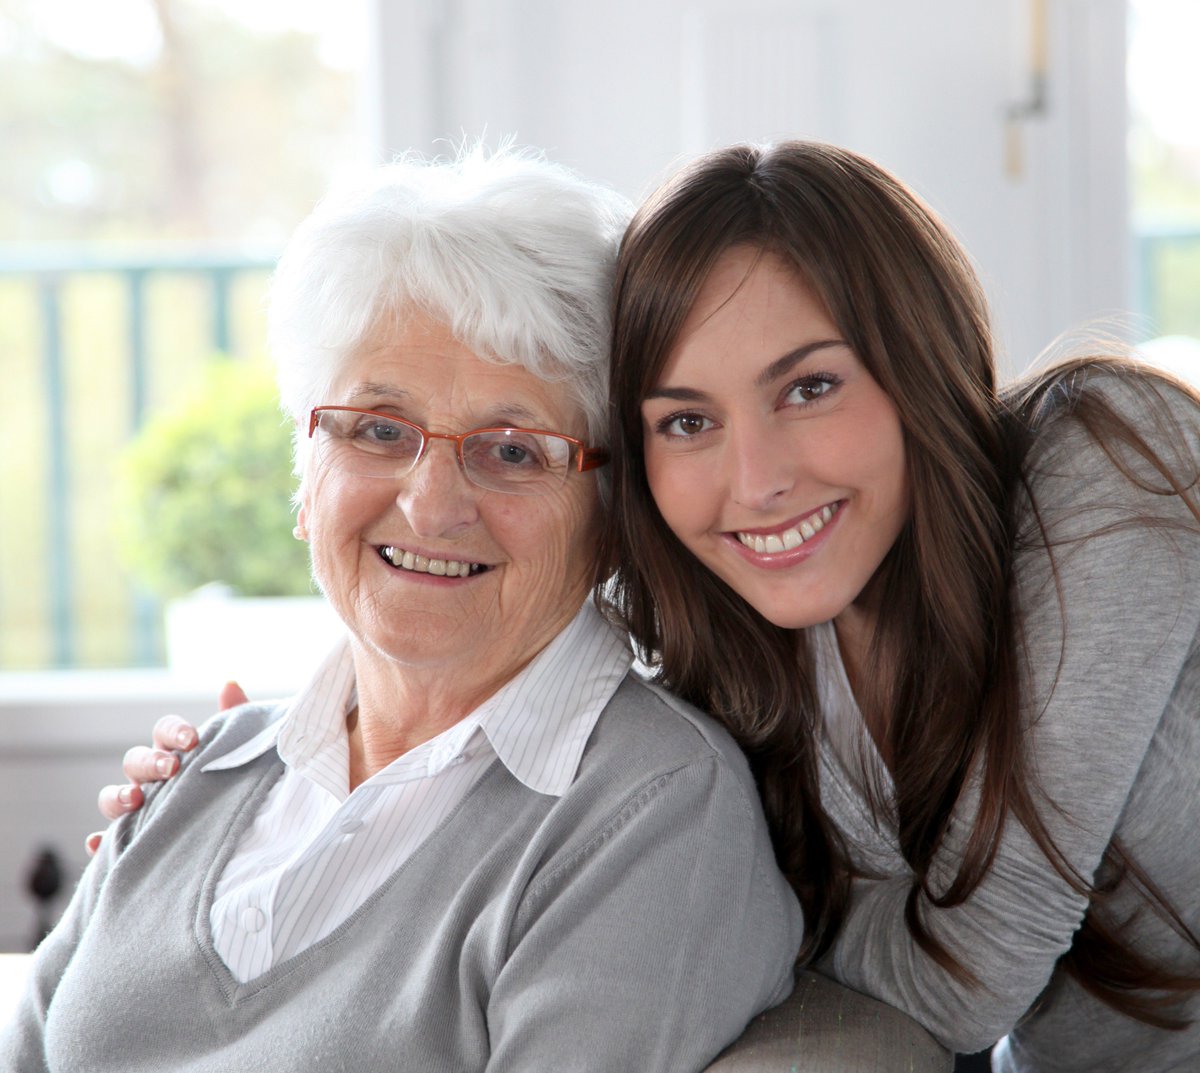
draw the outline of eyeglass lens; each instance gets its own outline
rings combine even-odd
[[[517,429],[507,429],[474,433],[462,439],[461,460],[467,478],[483,488],[519,494],[537,494],[562,484],[571,465],[571,442],[562,437]],[[317,414],[316,447],[321,461],[345,472],[371,477],[394,478],[408,472],[421,454],[423,435],[418,427],[380,415],[323,409]]]

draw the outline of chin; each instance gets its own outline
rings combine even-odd
[[[777,614],[760,611],[763,617],[774,626],[782,629],[795,630],[807,628],[830,620],[836,616],[832,614],[799,614],[795,612],[781,612]]]
[[[802,629],[833,620],[845,607],[834,601],[816,601],[810,598],[789,601],[779,597],[785,594],[773,593],[770,599],[758,601],[747,599],[748,603],[765,619],[777,628],[793,630]]]

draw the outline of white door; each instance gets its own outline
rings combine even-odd
[[[1100,318],[1119,317],[1129,303],[1125,143],[1125,3],[1116,0],[577,0],[377,0],[380,27],[374,88],[379,146],[386,155],[410,147],[436,152],[435,139],[509,135],[637,197],[688,155],[732,141],[798,136],[835,141],[871,155],[913,185],[954,227],[976,260],[993,302],[1007,370],[1023,369],[1056,335]]]

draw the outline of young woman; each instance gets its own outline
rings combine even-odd
[[[794,143],[717,151],[687,168],[642,206],[625,237],[618,267],[613,365],[615,497],[606,550],[610,600],[666,687],[719,715],[752,756],[783,864],[806,908],[806,956],[842,981],[908,1011],[955,1051],[976,1051],[1007,1035],[992,1059],[1000,1070],[1200,1069],[1200,398],[1127,360],[1079,359],[998,389],[985,301],[967,258],[945,228],[903,185],[864,158],[824,145]]]

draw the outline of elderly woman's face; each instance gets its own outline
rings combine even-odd
[[[459,678],[498,687],[552,639],[577,612],[588,592],[593,568],[599,507],[593,473],[569,473],[562,485],[537,496],[488,491],[469,481],[459,466],[453,442],[435,439],[408,474],[383,478],[353,474],[312,455],[303,484],[300,521],[308,531],[316,579],[361,646],[407,668],[447,669]],[[436,433],[457,433],[494,426],[530,427],[586,438],[584,418],[562,384],[547,383],[519,366],[491,364],[477,357],[439,323],[415,314],[389,342],[355,356],[340,376],[324,404],[357,407],[403,418]]]

